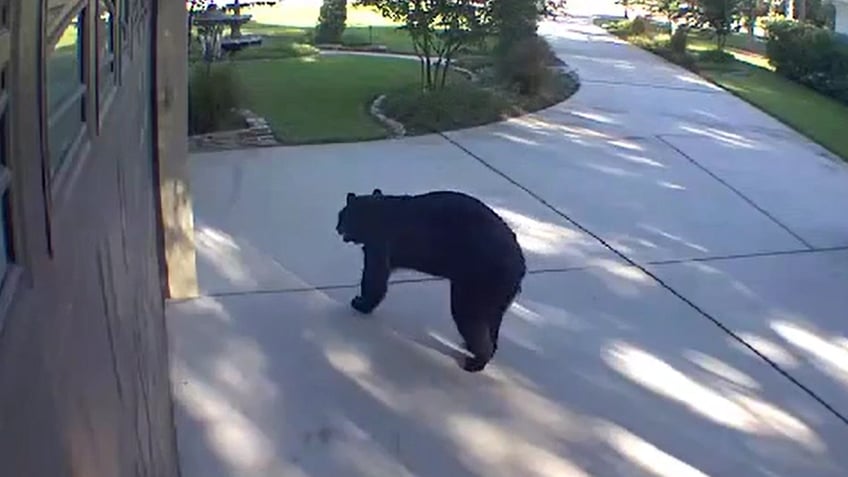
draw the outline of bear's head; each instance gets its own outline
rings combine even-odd
[[[345,242],[363,244],[371,239],[380,228],[380,219],[375,206],[382,197],[381,189],[374,189],[371,195],[365,195],[357,196],[353,193],[347,193],[346,204],[339,212],[336,230]]]

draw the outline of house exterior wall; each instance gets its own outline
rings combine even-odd
[[[0,475],[12,477],[117,477],[146,476],[169,477],[178,475],[168,371],[163,302],[165,277],[159,211],[154,54],[157,0],[0,0],[9,20],[0,31],[0,73],[6,93],[0,104],[0,115],[5,104],[4,168],[0,177],[8,177],[6,214],[3,223],[10,265],[4,274],[0,296]],[[65,50],[80,57],[80,89],[61,92],[73,101],[56,104],[58,87],[77,77],[55,59],[61,44],[79,41]],[[65,137],[73,143],[58,168],[51,165]],[[73,19],[78,20],[79,36],[64,35]]]

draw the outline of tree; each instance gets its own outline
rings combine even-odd
[[[629,19],[629,7],[631,3],[631,0],[616,0],[614,4],[620,5],[623,7],[624,11],[624,19]],[[634,3],[639,3],[639,0],[634,0]]]
[[[201,13],[207,9],[209,1],[205,0],[189,0],[187,6],[188,4],[188,12],[187,16],[188,26],[188,43],[190,47],[192,38],[192,31],[193,21],[196,15]]]
[[[513,47],[520,42],[534,36],[537,30],[538,22],[542,12],[536,0],[493,0],[489,7],[491,13],[492,27],[497,33],[498,41],[495,50],[496,55],[501,58],[508,54]]]
[[[324,0],[319,12],[318,23],[315,30],[315,43],[340,43],[346,24],[347,0]]]
[[[833,30],[835,28],[836,12],[835,6],[832,1],[814,0],[806,0],[806,20],[817,26]]]
[[[643,7],[653,14],[657,14],[665,17],[672,21],[681,18],[685,11],[683,8],[685,2],[681,0],[630,0],[624,3],[627,6],[641,6]]]
[[[693,3],[695,7],[692,11],[692,19],[698,27],[708,27],[712,29],[716,36],[716,48],[722,51],[726,45],[727,38],[741,19],[743,0],[697,0]]]
[[[375,8],[385,17],[403,25],[399,28],[408,32],[412,41],[414,50],[420,61],[422,89],[431,90],[442,87],[446,84],[447,73],[456,54],[463,48],[483,41],[492,30],[492,23],[489,5],[481,1],[469,0],[357,0],[356,4]]]
[[[769,10],[769,0],[741,0],[740,8],[744,23],[750,38],[754,37],[756,25],[758,18],[767,15]]]

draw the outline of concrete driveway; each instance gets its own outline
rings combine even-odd
[[[542,27],[564,59],[579,70],[584,86],[570,101],[534,115],[499,124],[447,134],[359,144],[280,148],[197,155],[192,160],[200,280],[205,297],[168,306],[178,439],[184,477],[251,476],[436,476],[661,476],[848,476],[848,292],[848,169],[819,148],[757,110],[685,72],[607,36],[582,18]],[[499,354],[483,374],[464,374],[445,350],[459,340],[449,316],[447,283],[412,274],[398,274],[385,302],[372,317],[362,318],[348,308],[362,264],[358,249],[343,244],[334,233],[336,214],[348,191],[367,193],[376,186],[388,193],[415,193],[437,188],[461,189],[483,198],[515,226],[532,268],[519,299],[505,319]]]

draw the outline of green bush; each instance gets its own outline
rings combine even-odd
[[[674,33],[671,37],[669,44],[669,48],[676,54],[684,54],[687,52],[688,40],[688,29],[684,26],[680,26]]]
[[[239,105],[240,91],[236,76],[231,66],[225,63],[212,64],[201,62],[194,65],[190,75],[188,91],[189,95],[188,115],[189,119],[189,135],[203,134],[238,127],[240,119],[235,110]]]
[[[508,115],[511,105],[507,99],[489,90],[480,88],[466,81],[458,81],[449,84],[444,88],[423,92],[418,89],[402,91],[387,95],[382,109],[388,116],[400,122],[412,133],[427,133],[474,126],[496,121]]]
[[[346,22],[347,4],[347,0],[324,0],[319,12],[318,24],[315,29],[314,36],[315,43],[320,44],[334,43],[333,44],[341,43]]]
[[[792,21],[779,21],[768,24],[767,55],[776,72],[788,78],[848,104],[848,45],[842,43],[834,33],[827,29]]]
[[[647,34],[649,31],[651,26],[648,20],[643,17],[639,16],[634,19],[630,22],[629,29],[629,34],[638,36]]]
[[[497,0],[492,2],[491,14],[497,33],[497,42],[495,46],[495,54],[499,57],[505,57],[518,43],[536,35],[537,27],[540,16],[539,5],[536,0]]]
[[[538,92],[546,76],[551,74],[548,66],[551,62],[551,57],[556,57],[550,46],[544,38],[534,35],[518,42],[508,51],[502,60],[500,66],[501,77],[511,86],[515,86],[520,94],[527,95],[532,95]]]

